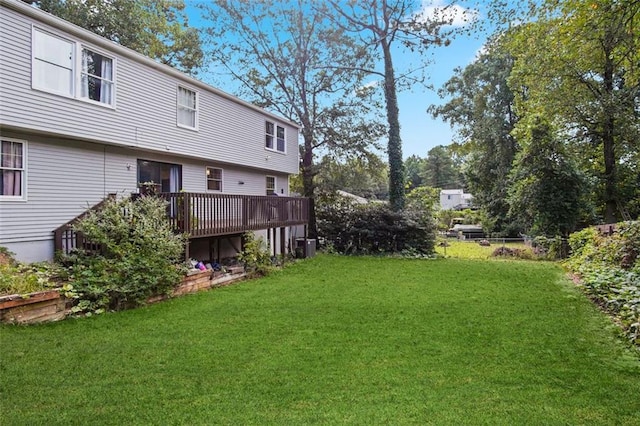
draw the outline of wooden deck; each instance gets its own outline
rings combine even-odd
[[[175,231],[188,233],[192,238],[235,234],[250,231],[286,227],[308,223],[309,211],[309,202],[308,198],[292,197],[264,196],[251,196],[199,193],[163,193],[159,195],[168,202],[168,217]]]
[[[241,234],[248,231],[265,230],[308,224],[310,199],[299,197],[256,196],[181,192],[179,193],[162,193],[157,195],[167,201],[167,216],[175,232],[186,233],[191,238],[212,237]],[[54,241],[55,251],[61,251],[67,254],[78,248],[93,250],[98,249],[73,229],[73,224],[88,213],[86,212],[54,230]],[[103,201],[91,209],[99,209]]]

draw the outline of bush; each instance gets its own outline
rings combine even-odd
[[[13,254],[3,247],[0,247],[0,295],[19,294],[25,294],[54,288],[59,285],[58,282],[66,277],[66,273],[63,269],[52,263],[46,262],[35,263],[27,265],[18,262],[13,258]]]
[[[559,236],[554,237],[536,236],[533,240],[533,244],[534,252],[540,257],[550,260],[566,259],[569,254],[569,245],[566,238]]]
[[[243,249],[238,255],[238,260],[243,263],[247,272],[253,276],[263,276],[268,274],[273,268],[270,253],[267,246],[262,238],[256,238],[252,232],[246,232],[243,237]]]
[[[565,264],[569,269],[581,278],[581,286],[588,295],[607,311],[616,317],[622,325],[630,341],[636,344],[640,344],[640,221],[631,221],[618,224],[618,231],[611,236],[606,237],[599,234],[597,230],[590,228],[572,234],[568,239],[572,254]]]
[[[492,257],[509,257],[530,260],[532,257],[529,251],[523,249],[506,247],[502,246],[504,247],[499,247],[495,249],[492,253]]]
[[[181,264],[186,236],[174,234],[166,216],[166,202],[151,196],[144,196],[134,201],[130,198],[107,201],[102,210],[90,213],[74,227],[76,231],[84,234],[90,242],[102,248],[98,254],[80,251],[63,260],[71,266],[71,275],[69,284],[64,287],[67,297],[75,298],[78,302],[74,308],[74,312],[101,312],[108,309],[113,310],[123,309],[145,303],[150,296],[169,293],[180,281],[185,271]]]
[[[336,252],[346,254],[374,254],[407,252],[423,254],[433,254],[435,241],[434,223],[430,214],[426,214],[418,208],[409,207],[403,211],[397,212],[393,211],[385,204],[379,203],[360,205],[343,197],[338,197],[318,203],[316,210],[319,236],[323,238]]]

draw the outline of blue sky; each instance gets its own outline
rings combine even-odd
[[[403,145],[403,154],[404,158],[415,155],[425,158],[430,149],[438,145],[448,145],[454,138],[454,132],[448,124],[439,119],[435,119],[425,111],[431,104],[441,104],[445,101],[440,99],[436,92],[453,74],[456,67],[464,67],[472,62],[477,53],[482,47],[486,40],[486,34],[459,36],[454,38],[449,46],[430,50],[429,55],[432,59],[432,63],[428,66],[426,73],[429,77],[427,84],[433,85],[434,89],[429,89],[421,85],[416,85],[410,90],[399,92],[398,97],[400,112],[401,134]],[[410,63],[416,61],[417,57],[398,48],[394,54],[395,68],[400,69]],[[201,17],[201,10],[190,6],[200,0],[187,0],[190,25],[197,27],[206,26]],[[429,13],[429,7],[433,5],[441,6],[447,3],[443,0],[423,0],[421,5],[423,13]],[[224,81],[215,85],[226,92],[233,92],[233,82],[229,81],[228,87]],[[206,82],[211,83],[213,79],[204,72],[198,77]],[[480,13],[478,17],[482,19],[484,14]],[[386,111],[382,110],[380,114],[384,116]],[[461,5],[457,7],[458,11],[462,9]],[[420,9],[415,12],[420,13]]]

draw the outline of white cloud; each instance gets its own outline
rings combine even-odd
[[[382,80],[373,80],[369,82],[364,84],[361,88],[363,89],[372,88],[379,86],[382,84]]]
[[[468,8],[455,4],[448,4],[441,0],[422,0],[422,4],[420,10],[415,15],[420,21],[440,21],[449,22],[449,25],[455,27],[461,27],[465,26],[479,18],[479,13],[477,10]]]
[[[355,89],[354,94],[357,95],[362,95],[369,92],[370,89],[375,89],[373,88],[381,87],[383,83],[383,80],[373,80],[366,83],[358,88]]]

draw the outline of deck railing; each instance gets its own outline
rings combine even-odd
[[[95,244],[87,240],[83,234],[74,230],[73,227],[76,223],[92,211],[99,211],[107,201],[116,197],[116,194],[109,194],[108,197],[85,211],[73,219],[54,230],[54,248],[56,252],[60,251],[67,255],[74,250],[79,249],[94,251],[98,252],[103,248]]]
[[[238,233],[255,230],[284,227],[308,223],[309,213],[309,199],[297,197],[231,195],[225,194],[193,193],[186,192],[182,193],[162,193],[158,195],[168,202],[168,216],[173,228],[180,232],[188,233],[190,237],[200,237],[215,236]]]
[[[308,223],[309,215],[309,199],[298,197],[256,196],[179,192],[181,193],[161,193],[157,195],[167,201],[167,214],[172,227],[176,232],[187,233],[190,238],[220,236],[264,229],[281,228]],[[76,249],[81,249],[97,251],[101,249],[90,242],[81,234],[74,231],[72,226],[79,220],[86,215],[87,211],[58,228],[54,232],[54,240],[55,250],[67,254]],[[102,207],[103,201],[88,210],[96,210]]]

